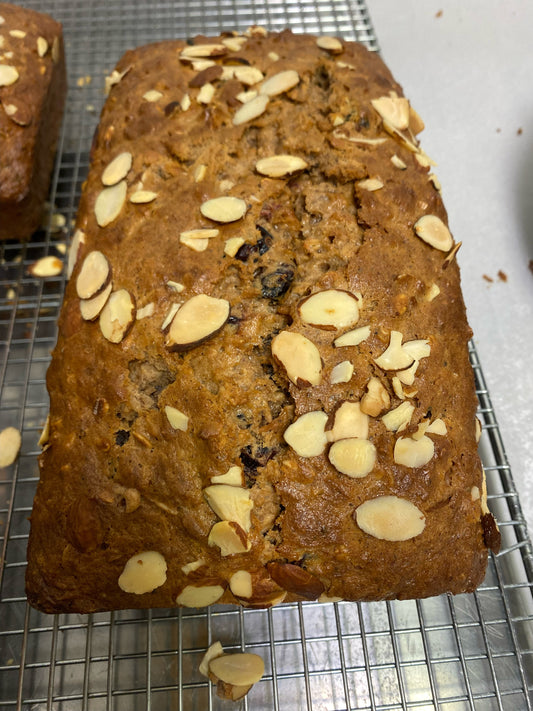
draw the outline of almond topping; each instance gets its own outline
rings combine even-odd
[[[330,384],[336,384],[345,383],[350,381],[352,377],[354,372],[354,368],[353,364],[349,360],[345,360],[333,367],[330,376]]]
[[[137,309],[136,318],[137,320],[141,320],[153,316],[155,309],[155,302],[150,302],[141,308]]]
[[[445,422],[441,419],[437,417],[426,429],[426,434],[434,434],[443,436],[447,434],[447,428]]]
[[[391,161],[395,167],[399,168],[401,170],[405,170],[407,167],[406,163],[400,158],[396,155],[396,154],[392,156]]]
[[[269,97],[261,94],[248,101],[238,108],[233,117],[233,126],[241,125],[253,120],[263,114],[269,102]]]
[[[334,131],[333,136],[335,138],[346,140],[353,143],[372,146],[376,146],[382,144],[388,140],[386,137],[370,138],[360,134],[350,135],[346,135],[338,131]]]
[[[188,427],[189,417],[178,409],[174,407],[167,405],[164,409],[168,420],[172,428],[177,430],[186,431]]]
[[[255,163],[255,168],[261,174],[273,178],[289,177],[300,171],[305,170],[308,166],[307,162],[301,158],[287,154],[280,154],[261,159]]]
[[[89,299],[80,299],[80,312],[83,319],[91,322],[97,318],[107,302],[112,290],[112,282],[110,282],[103,290],[93,297]]]
[[[361,478],[369,474],[372,470],[375,464],[376,458],[376,451],[375,447],[369,440],[357,438],[349,438],[335,441],[329,450],[328,457],[332,465],[340,472],[352,478]]]
[[[382,412],[390,407],[390,396],[387,390],[377,377],[372,377],[367,384],[367,391],[363,396],[360,403],[361,411],[369,416],[376,417]]]
[[[318,328],[329,329],[337,329],[349,327],[355,324],[359,318],[359,301],[357,297],[346,291],[334,289],[316,292],[299,303],[299,311],[302,321]]]
[[[57,257],[52,255],[48,255],[39,259],[28,268],[30,274],[35,277],[49,277],[58,276],[63,270],[63,261]]]
[[[208,545],[212,547],[217,545],[220,549],[220,553],[222,557],[243,553],[250,549],[251,545],[248,541],[246,533],[243,530],[236,522],[223,520],[216,523],[212,528],[209,534],[208,541]]]
[[[357,346],[369,337],[371,331],[370,326],[363,326],[347,332],[334,340],[334,346],[336,347]]]
[[[201,87],[196,99],[198,103],[207,105],[211,102],[214,96],[215,92],[215,88],[213,84],[207,82]]]
[[[249,686],[259,681],[262,677],[264,673],[264,663],[261,657],[255,654],[247,653],[237,653],[233,654],[224,654],[211,660],[209,664],[209,670],[218,679],[228,684],[235,686]]]
[[[294,70],[285,70],[274,75],[265,80],[261,86],[260,90],[260,94],[270,97],[276,96],[293,88],[299,83],[300,79],[298,73]]]
[[[264,79],[264,76],[258,68],[251,66],[242,65],[233,67],[233,75],[235,79],[248,86],[252,86],[258,83]]]
[[[331,427],[326,426],[326,434],[328,442],[332,442],[343,439],[353,438],[368,439],[368,415],[361,411],[360,403],[356,402],[344,401],[336,410],[332,418],[329,418],[331,423]]]
[[[213,198],[202,203],[200,209],[203,216],[213,221],[223,223],[229,223],[234,222],[243,218],[247,211],[247,206],[245,201],[240,198],[229,196],[220,196],[222,197]]]
[[[298,333],[287,331],[282,331],[272,339],[272,354],[284,367],[290,380],[299,387],[311,385],[317,385],[321,383],[322,363],[318,348],[306,337]]]
[[[299,456],[306,457],[310,457],[317,456],[323,453],[327,443],[327,437],[325,432],[325,428],[328,418],[327,414],[322,411],[313,411],[304,414],[297,418],[285,431],[283,436],[285,440],[289,445]]]
[[[166,581],[167,564],[163,556],[158,551],[144,551],[133,556],[128,560],[118,580],[118,584],[121,589],[126,592],[140,595],[150,592],[163,585]]]
[[[135,320],[135,313],[136,311],[135,302],[131,294],[126,289],[122,289],[112,292],[100,314],[99,321],[101,331],[105,338],[109,341],[116,344],[121,342],[129,332]]]
[[[376,191],[384,187],[384,183],[380,180],[375,178],[374,179],[368,178],[370,179],[363,180],[358,182],[357,185],[361,188],[370,192]]]
[[[5,86],[9,86],[15,83],[19,79],[19,74],[16,68],[12,66],[8,65],[0,65],[0,87]]]
[[[181,51],[180,58],[184,59],[188,59],[223,56],[227,53],[227,47],[223,44],[216,44],[199,44],[187,46]]]
[[[99,194],[96,199],[94,209],[97,222],[100,227],[105,227],[114,221],[119,215],[126,199],[127,185],[125,179],[112,186],[104,188]]]
[[[409,125],[410,113],[410,109],[408,99],[401,97],[396,97],[385,96],[372,100],[371,103],[374,108],[382,118],[383,120],[388,122],[391,126],[399,131],[407,129]]]
[[[144,93],[143,95],[143,99],[149,102],[155,102],[159,100],[163,95],[160,91],[154,90],[150,90]]]
[[[103,253],[95,249],[85,257],[76,281],[76,285],[77,295],[82,299],[90,299],[106,287],[111,277],[111,269],[107,259]]]
[[[176,351],[184,351],[196,346],[212,337],[222,329],[228,319],[230,312],[230,306],[228,301],[212,297],[205,294],[200,294],[194,296],[183,304],[171,322],[166,344],[167,348]]]
[[[69,248],[67,262],[67,279],[70,279],[76,263],[81,245],[85,243],[85,239],[86,235],[81,229],[77,229],[74,234]]]
[[[431,439],[424,435],[417,440],[410,438],[404,438],[400,437],[396,442],[394,449],[394,461],[398,464],[412,468],[418,468],[423,466],[429,462],[434,456],[434,445]]]
[[[235,257],[240,248],[246,241],[241,237],[231,237],[225,241],[224,253],[231,257]]]
[[[157,193],[151,191],[145,190],[137,190],[130,195],[129,202],[136,204],[144,204],[149,203],[156,199]]]
[[[243,487],[245,482],[244,483],[243,471],[240,466],[231,466],[225,474],[212,476],[211,481],[212,484],[225,484],[233,486]]]
[[[387,430],[395,432],[397,431],[401,431],[409,425],[415,408],[410,402],[403,402],[397,407],[385,414],[382,418],[382,420]]]
[[[14,463],[19,453],[21,446],[21,435],[18,429],[11,426],[4,429],[0,432],[0,468],[7,467]]]
[[[423,358],[429,357],[431,350],[428,339],[418,339],[416,340],[408,341],[403,344],[402,348],[409,356],[418,361]]]
[[[408,368],[412,365],[414,358],[402,346],[402,336],[401,332],[392,330],[390,333],[390,340],[389,345],[382,355],[373,360],[379,367],[385,370],[396,370]]]
[[[47,51],[49,46],[47,41],[44,37],[40,36],[37,39],[37,48],[38,56],[42,58],[43,57],[44,57]]]
[[[327,51],[333,54],[338,54],[342,53],[344,49],[343,45],[340,40],[335,37],[327,36],[322,36],[317,38],[316,43],[318,47]]]
[[[453,247],[453,238],[448,228],[440,218],[434,215],[424,215],[415,223],[414,228],[416,233],[420,238],[431,246],[441,251],[447,252]]]
[[[106,186],[111,186],[115,185],[126,177],[132,166],[133,158],[132,154],[126,151],[119,154],[109,163],[103,172],[102,177],[102,183]]]
[[[197,559],[181,566],[182,571],[186,576],[198,569],[205,565],[205,561],[202,559]]]
[[[161,326],[161,330],[164,332],[167,330],[176,314],[181,307],[181,303],[173,303],[170,307],[164,320]]]
[[[204,677],[209,677],[209,664],[211,660],[222,655],[224,653],[223,648],[220,642],[216,641],[208,648],[201,661],[199,667],[199,671]]]
[[[244,45],[247,41],[247,37],[243,36],[237,36],[233,37],[226,37],[221,40],[222,44],[228,48],[231,52],[237,52],[241,50]]]
[[[404,541],[419,535],[425,529],[425,516],[414,504],[407,500],[394,496],[382,496],[366,501],[357,508],[355,514],[357,525],[366,533],[379,539],[390,541]]]
[[[232,575],[229,581],[230,589],[235,597],[247,599],[251,598],[253,593],[252,575],[247,570],[239,570]]]
[[[208,606],[214,604],[221,598],[224,593],[224,588],[220,585],[197,586],[187,585],[176,598],[176,604],[182,606],[192,608],[199,608]]]
[[[250,497],[250,490],[225,484],[216,484],[206,487],[203,491],[205,497],[210,507],[219,518],[226,521],[233,521],[239,525],[247,534],[250,530],[251,524],[250,514],[253,507],[253,502]]]

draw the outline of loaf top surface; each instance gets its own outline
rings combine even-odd
[[[62,26],[48,15],[8,3],[0,3],[0,201],[22,201],[30,187],[32,174],[35,164],[35,154],[41,115],[45,107],[54,64],[62,60]]]
[[[40,461],[41,477],[32,515],[27,581],[29,602],[49,612],[235,602],[259,607],[286,600],[343,598],[353,600],[416,597],[473,590],[483,578],[488,547],[496,546],[497,532],[487,508],[476,439],[476,401],[467,345],[470,336],[454,257],[458,246],[450,234],[438,184],[415,135],[424,126],[381,59],[357,43],[287,33],[269,34],[256,28],[243,37],[195,38],[194,42],[163,42],[127,52],[108,79],[109,94],[92,148],[90,171],[81,198],[58,340],[47,377],[51,401],[49,432]]]

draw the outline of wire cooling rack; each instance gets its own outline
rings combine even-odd
[[[29,276],[28,266],[45,254],[62,254],[69,237],[81,186],[88,168],[88,151],[103,100],[103,81],[125,49],[153,40],[262,25],[272,29],[292,28],[295,32],[332,33],[360,41],[375,51],[378,47],[365,5],[357,0],[318,0],[302,3],[285,0],[198,0],[193,3],[172,1],[28,0],[25,5],[49,12],[64,24],[70,83],[68,104],[51,191],[42,229],[28,245],[6,243],[0,249],[0,429],[12,424],[22,430],[22,452],[16,464],[0,471],[0,709],[28,709],[136,711],[142,709],[197,711],[238,707],[217,698],[211,685],[198,673],[198,664],[209,643],[220,639],[225,649],[254,651],[264,658],[267,672],[239,706],[254,711],[340,711],[346,709],[438,709],[449,711],[533,708],[533,554],[494,413],[474,346],[471,350],[483,425],[480,447],[488,479],[489,503],[499,521],[503,539],[501,554],[490,558],[486,580],[475,594],[415,601],[362,604],[285,604],[267,611],[222,607],[205,610],[126,611],[112,614],[47,616],[28,607],[23,593],[28,521],[37,480],[38,438],[49,408],[44,377],[56,334],[56,320],[64,286],[64,276],[39,280]]]

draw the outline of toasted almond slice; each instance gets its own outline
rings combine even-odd
[[[161,326],[161,330],[164,332],[166,331],[172,322],[173,318],[181,307],[181,303],[173,303],[170,307],[164,320]]]
[[[180,241],[182,237],[188,241],[193,240],[201,240],[213,238],[218,236],[220,232],[219,229],[215,228],[211,229],[207,228],[200,228],[198,229],[184,231],[180,233]]]
[[[406,428],[409,424],[413,415],[415,408],[410,402],[402,402],[400,405],[386,413],[382,418],[382,420],[387,430],[395,432],[397,431],[401,431]]]
[[[259,95],[239,107],[235,113],[232,121],[235,126],[241,125],[261,116],[265,111],[269,101],[269,97],[265,95],[259,94]]]
[[[193,608],[199,608],[208,606],[214,604],[221,598],[224,593],[224,588],[220,585],[197,586],[189,585],[182,590],[176,598],[176,604],[186,607]]]
[[[67,262],[67,279],[70,279],[75,265],[76,264],[81,245],[85,243],[86,234],[80,229],[77,229],[74,234],[69,248]]]
[[[210,645],[200,663],[199,667],[199,671],[204,677],[209,677],[209,665],[210,661],[217,657],[221,656],[224,652],[223,653],[223,648],[220,642],[217,641]]]
[[[385,351],[377,358],[373,360],[379,367],[385,370],[402,370],[411,366],[414,359],[407,351],[402,348],[402,340],[403,336],[399,331],[392,330],[390,333],[390,340],[389,345]]]
[[[447,434],[447,428],[445,423],[440,417],[431,422],[426,429],[426,434],[434,434],[443,436]]]
[[[77,295],[82,299],[90,299],[104,289],[109,282],[111,277],[111,269],[108,261],[104,254],[97,250],[93,250],[85,257],[76,281],[76,285]]]
[[[228,50],[224,44],[211,43],[207,44],[201,44],[189,45],[182,50],[180,54],[180,58],[185,59],[189,59],[224,56]]]
[[[243,487],[245,482],[244,483],[243,471],[241,467],[236,465],[229,468],[225,474],[212,476],[211,481],[212,484],[225,484],[235,486]]]
[[[107,302],[112,290],[112,282],[109,282],[105,288],[95,296],[89,299],[80,299],[80,312],[84,320],[91,321],[95,320],[99,315]]]
[[[250,496],[250,490],[225,484],[217,484],[206,487],[203,492],[209,506],[220,519],[237,523],[247,534],[250,530],[251,526],[251,521],[250,517],[253,506],[253,502]]]
[[[246,42],[248,38],[244,36],[236,36],[234,37],[226,37],[221,40],[221,43],[228,48],[231,52],[236,52],[240,51]]]
[[[9,86],[15,83],[19,78],[19,73],[15,67],[8,65],[0,64],[0,87]]]
[[[328,442],[333,442],[343,439],[353,438],[368,439],[368,415],[362,411],[359,402],[344,401],[335,411],[333,417],[330,418],[329,427],[326,432]]]
[[[417,236],[431,246],[441,251],[447,252],[453,247],[453,238],[448,228],[440,218],[434,215],[424,215],[415,223],[414,228]]]
[[[0,468],[7,467],[14,463],[20,451],[22,441],[20,431],[14,427],[10,426],[3,429],[0,433]]]
[[[181,568],[182,572],[186,575],[188,575],[206,564],[204,559],[198,559],[185,564]]]
[[[57,257],[52,255],[48,255],[39,259],[27,268],[30,274],[35,277],[49,277],[58,276],[63,270],[63,261]]]
[[[190,97],[188,93],[185,93],[180,102],[180,106],[183,112],[187,111],[191,106],[191,102],[192,104]]]
[[[116,156],[105,168],[102,174],[102,183],[106,186],[111,186],[115,185],[126,177],[132,166],[133,158],[132,153],[125,151]]]
[[[123,571],[118,580],[119,587],[125,592],[139,595],[151,592],[155,589],[163,585],[166,581],[167,564],[163,556],[158,551],[144,551],[131,557],[125,565]]]
[[[327,51],[333,54],[339,54],[343,52],[344,48],[342,42],[338,38],[330,36],[321,36],[317,38],[316,43],[318,47]]]
[[[390,407],[390,395],[378,377],[372,377],[367,384],[367,391],[363,396],[360,403],[361,411],[369,416],[376,417],[382,412]]]
[[[157,198],[157,193],[151,191],[145,190],[137,190],[130,195],[129,202],[136,204],[144,204],[149,203],[153,201]]]
[[[327,414],[322,411],[312,411],[304,414],[297,418],[285,431],[283,436],[285,440],[289,445],[299,456],[306,457],[310,457],[317,456],[323,453],[327,443],[327,437],[325,432],[325,428],[328,418]]]
[[[209,244],[209,240],[204,238],[205,239],[201,239],[195,238],[196,239],[191,239],[186,236],[180,236],[180,241],[181,243],[197,252],[204,252],[208,248]]]
[[[250,550],[251,546],[246,534],[242,528],[236,522],[223,520],[218,522],[212,527],[208,537],[208,545],[212,547],[217,545],[220,549],[220,553],[222,557],[244,553]]]
[[[129,332],[135,320],[135,314],[136,310],[134,298],[126,289],[121,289],[112,292],[100,314],[99,321],[101,331],[105,338],[109,341],[116,344],[121,342]]]
[[[284,367],[290,380],[299,387],[321,384],[322,364],[320,353],[314,343],[301,334],[289,331],[282,331],[272,339],[272,354]]]
[[[273,178],[289,177],[300,171],[304,170],[308,167],[308,163],[300,157],[287,154],[279,154],[258,160],[255,165],[256,170],[261,174]]]
[[[336,289],[329,289],[314,293],[300,302],[298,309],[303,322],[319,328],[327,329],[338,329],[350,327],[359,320],[359,302],[356,296],[347,291]]]
[[[206,82],[208,83],[203,84],[196,98],[197,103],[206,105],[210,103],[214,96],[215,92],[215,88],[212,83]]]
[[[100,227],[105,227],[114,221],[119,215],[126,199],[127,185],[125,179],[112,186],[104,188],[99,194],[96,199],[94,209],[97,222]]]
[[[177,408],[167,405],[164,409],[168,420],[172,428],[177,430],[186,431],[188,427],[189,417]]]
[[[231,577],[229,581],[230,589],[235,597],[247,599],[251,598],[253,593],[253,583],[251,574],[245,570],[237,570]]]
[[[243,218],[247,211],[247,207],[246,203],[243,199],[231,196],[220,196],[222,197],[213,198],[202,203],[200,209],[203,216],[213,221],[221,223],[231,223]]]
[[[404,370],[397,372],[397,376],[399,380],[402,384],[410,386],[413,385],[417,369],[419,365],[419,360],[414,360],[413,364],[408,368]]]
[[[211,660],[209,664],[209,669],[211,673],[224,682],[236,686],[249,686],[259,681],[262,677],[264,673],[264,663],[261,657],[255,654],[245,653],[237,653],[233,654],[225,654]]]
[[[40,58],[44,57],[47,51],[49,46],[47,41],[44,37],[40,36],[37,39],[37,47],[38,55]]]
[[[224,253],[231,257],[235,257],[240,248],[246,241],[241,237],[236,236],[229,238],[225,241]]]
[[[335,441],[329,450],[328,457],[332,465],[340,472],[352,478],[361,478],[366,476],[373,470],[376,460],[376,448],[368,439],[349,438]]]
[[[235,96],[240,102],[244,104],[254,99],[258,96],[258,92],[254,88],[249,90],[240,92]]]
[[[136,320],[141,320],[149,317],[153,315],[155,311],[155,302],[150,302],[137,310],[136,315]]]
[[[367,137],[361,134],[347,135],[340,133],[340,131],[333,131],[333,137],[341,139],[346,140],[352,143],[372,146],[376,146],[382,144],[389,139],[385,137],[371,138]]]
[[[194,296],[183,304],[171,322],[166,343],[167,348],[174,351],[184,351],[198,345],[212,337],[222,329],[229,317],[230,311],[230,305],[227,300],[215,298],[204,294]]]
[[[160,91],[156,90],[149,90],[143,94],[143,99],[149,102],[157,102],[159,99],[163,97],[163,95]]]
[[[384,187],[384,183],[380,180],[376,178],[371,178],[357,182],[357,186],[370,192],[374,192],[379,190]]]
[[[402,346],[403,349],[409,356],[418,361],[423,358],[429,357],[431,350],[429,340],[425,339],[418,339],[405,342]]]
[[[293,88],[299,83],[300,79],[298,73],[294,70],[284,70],[266,79],[261,86],[260,90],[260,94],[270,97],[276,96]]]
[[[391,161],[395,167],[396,167],[401,170],[405,170],[407,167],[406,163],[400,158],[396,154],[392,156]]]
[[[243,65],[233,67],[233,76],[242,83],[248,86],[252,86],[258,83],[264,79],[263,73],[256,67],[252,66]]]
[[[185,285],[179,282],[174,281],[169,279],[166,283],[167,287],[178,293],[182,293],[185,289]]]
[[[379,539],[390,541],[404,541],[417,536],[421,534],[425,527],[425,516],[411,501],[394,496],[381,496],[376,498],[367,500],[356,509],[355,516],[357,524],[364,532]]]
[[[394,451],[394,461],[398,464],[411,468],[418,468],[423,466],[429,462],[434,456],[434,445],[432,440],[428,437],[424,435],[418,439],[399,437],[395,444]]]
[[[354,366],[348,359],[339,363],[333,367],[330,376],[330,383],[335,384],[346,383],[350,381],[353,375],[354,371]]]
[[[336,347],[357,346],[369,337],[371,331],[370,326],[363,326],[352,330],[336,338],[333,345]]]
[[[380,116],[392,126],[399,131],[405,130],[409,127],[410,112],[409,101],[403,97],[397,97],[383,96],[379,98],[372,100],[371,103]]]

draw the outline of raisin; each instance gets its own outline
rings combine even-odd
[[[268,272],[261,277],[261,283],[262,287],[261,292],[263,297],[274,300],[278,299],[288,291],[294,278],[294,268],[286,264],[281,264],[274,272]]]

